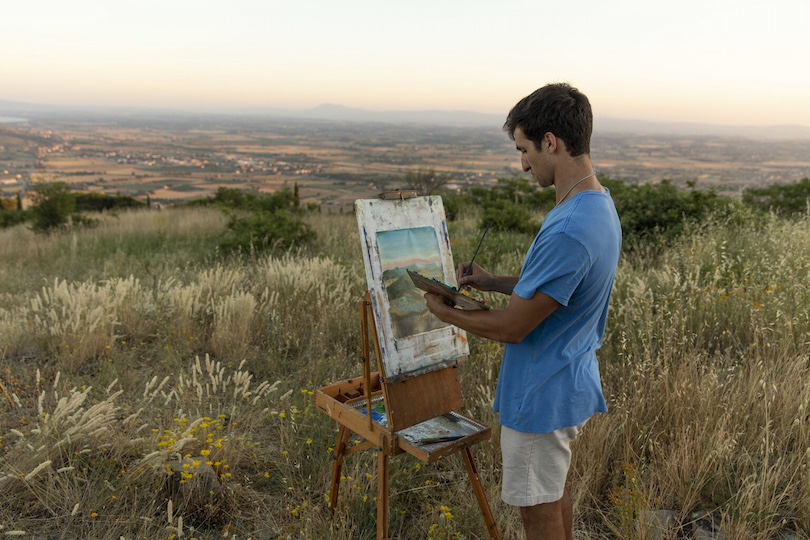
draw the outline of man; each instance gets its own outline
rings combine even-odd
[[[483,337],[506,343],[493,408],[499,415],[504,472],[502,498],[507,503],[519,507],[527,539],[572,539],[572,509],[565,482],[571,460],[570,445],[587,421],[595,412],[606,412],[595,351],[600,348],[621,245],[621,227],[609,192],[599,184],[589,157],[593,115],[587,97],[565,83],[544,86],[519,102],[510,112],[504,126],[520,153],[522,166],[542,187],[556,186],[556,206],[545,217],[541,229],[528,252],[520,276],[496,276],[474,264],[468,276],[463,275],[469,265],[463,262],[457,269],[459,286],[470,286],[482,291],[495,291],[511,296],[508,304],[503,310],[465,311],[447,305],[442,297],[426,293],[427,308],[443,321]]]

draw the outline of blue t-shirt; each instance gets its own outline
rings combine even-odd
[[[621,247],[621,229],[617,213],[609,192],[584,191],[549,212],[527,255],[514,293],[523,299],[531,299],[538,290],[562,304],[552,314],[532,331],[520,344],[507,344],[501,366],[493,408],[499,415],[500,424],[521,432],[544,433],[579,424],[597,412],[607,412],[607,407],[602,392],[600,376],[595,351],[601,347],[610,298]]]

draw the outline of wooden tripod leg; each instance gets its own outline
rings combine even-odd
[[[389,454],[390,446],[388,438],[383,438],[383,443],[378,455],[378,484],[377,507],[377,540],[388,540],[389,510]]]
[[[338,433],[336,445],[334,451],[334,459],[329,504],[331,514],[333,515],[336,507],[339,493],[340,483],[340,479],[344,457],[344,452],[351,433],[345,426],[340,425]]]
[[[470,449],[465,447],[462,452],[462,456],[469,476],[481,511],[484,518],[487,529],[491,538],[499,540],[500,536],[498,531],[490,508]]]

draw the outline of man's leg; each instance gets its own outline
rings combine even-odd
[[[502,498],[507,504],[519,507],[528,540],[572,540],[572,506],[565,484],[571,461],[570,443],[576,438],[586,422],[576,426],[562,429],[546,434],[533,434],[521,433],[504,426],[501,430],[501,446],[503,461],[503,475]]]
[[[572,509],[569,495],[566,489],[561,500],[550,503],[540,504],[528,507],[519,507],[527,540],[572,540]]]
[[[573,528],[573,520],[572,503],[567,489],[566,487],[562,500],[561,499],[563,522],[566,536],[566,540],[572,540]]]

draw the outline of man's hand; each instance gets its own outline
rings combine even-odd
[[[446,310],[454,310],[455,308],[450,304],[448,299],[440,295],[429,293],[425,293],[424,296],[428,310],[440,319],[444,321],[442,317],[442,313],[446,313]]]
[[[472,287],[481,291],[493,291],[508,295],[510,295],[518,281],[518,276],[497,276],[490,273],[473,262],[470,272],[466,276],[464,275],[471,263],[464,263],[458,265],[456,275],[460,290],[463,287]]]
[[[465,287],[472,287],[478,290],[485,291],[489,291],[494,290],[493,275],[486,271],[474,262],[470,271],[467,275],[463,275],[468,271],[469,263],[463,263],[458,264],[456,275],[459,286],[459,288]]]

